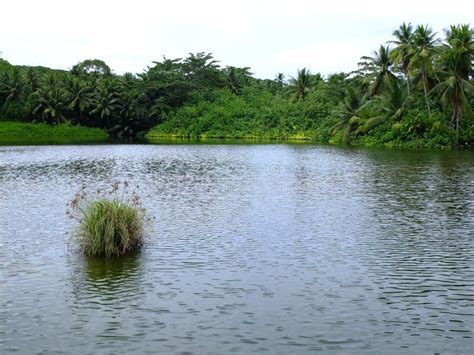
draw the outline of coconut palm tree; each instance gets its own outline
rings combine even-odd
[[[362,57],[359,63],[360,68],[359,72],[366,76],[367,80],[369,80],[371,84],[369,94],[371,97],[379,94],[385,85],[392,80],[396,80],[396,75],[392,72],[393,66],[393,59],[392,61],[389,47],[381,45],[378,51],[374,51],[372,57],[368,56]]]
[[[22,95],[23,83],[22,78],[18,69],[14,68],[10,71],[4,72],[2,77],[0,81],[0,92],[1,96],[3,96],[5,104],[11,101],[15,101],[20,99]]]
[[[291,76],[289,80],[289,85],[288,92],[294,95],[295,99],[299,100],[300,99],[304,100],[314,83],[310,70],[305,68],[301,68],[303,69],[298,69],[296,78]]]
[[[410,95],[410,85],[409,66],[411,58],[409,48],[412,42],[413,34],[413,27],[410,23],[406,24],[405,22],[397,29],[393,32],[392,36],[396,38],[395,40],[388,42],[397,45],[391,52],[392,58],[404,74],[406,80],[407,88],[407,94]]]
[[[397,121],[401,119],[405,105],[408,95],[406,91],[402,87],[399,82],[394,80],[395,81],[391,81],[384,94],[373,97],[374,105],[378,107],[383,114],[385,116],[393,120]]]
[[[445,79],[432,89],[431,93],[435,94],[442,104],[446,107],[451,106],[453,113],[451,117],[451,123],[455,123],[456,133],[456,144],[458,143],[459,135],[459,124],[463,111],[469,107],[469,99],[473,93],[474,89],[473,85],[463,78],[465,68],[464,57],[463,58],[464,51],[459,48],[450,48],[445,56],[446,64],[446,70],[444,73]]]
[[[52,90],[60,86],[59,77],[57,74],[53,73],[48,73],[42,77],[42,81],[41,86],[44,87],[49,88],[47,89]]]
[[[40,84],[40,79],[38,75],[38,74],[34,68],[30,67],[26,72],[24,76],[24,80],[26,85],[28,86],[30,94],[31,93],[33,93],[39,88]]]
[[[92,100],[91,91],[90,87],[86,85],[83,81],[71,75],[67,75],[64,79],[64,87],[68,95],[69,107],[76,113],[76,117],[82,124],[83,118],[83,113],[87,111],[90,105]]]
[[[350,143],[351,134],[353,133],[357,134],[366,132],[380,124],[383,120],[383,116],[374,116],[370,106],[374,103],[368,99],[367,95],[362,95],[361,91],[350,85],[346,90],[346,94],[343,102],[338,111],[338,121],[330,130],[331,134],[334,135],[339,132],[342,132],[341,139],[342,143]]]
[[[241,94],[243,86],[248,84],[251,78],[252,74],[249,67],[242,67],[242,68],[231,66],[226,66],[223,71],[225,78],[225,86],[232,92],[237,95]]]
[[[285,75],[283,73],[279,72],[280,73],[277,73],[274,79],[274,81],[280,89],[281,88],[284,86],[285,82]]]
[[[458,48],[461,62],[461,75],[463,79],[468,80],[471,76],[473,67],[472,63],[474,55],[474,30],[468,25],[464,24],[455,26],[451,25],[449,30],[446,30],[446,42],[448,43],[447,47]]]
[[[65,115],[68,110],[67,102],[68,98],[66,92],[62,88],[58,87],[51,89],[47,87],[42,87],[34,93],[36,102],[36,106],[33,111],[33,114],[40,114],[43,121],[46,122],[52,121],[58,124],[67,120]]]
[[[101,120],[106,120],[106,127],[111,127],[113,118],[120,108],[119,105],[119,96],[118,91],[113,82],[107,80],[103,80],[100,84],[97,89],[94,96],[93,104],[94,108],[90,112],[91,115],[95,115],[99,116]]]
[[[427,107],[428,115],[431,116],[431,110],[428,95],[428,76],[430,71],[432,71],[432,59],[437,50],[436,45],[438,41],[435,37],[436,35],[429,26],[418,25],[414,33],[412,42],[408,47],[408,52],[411,57],[408,69],[411,71],[418,70],[420,73],[426,105]]]

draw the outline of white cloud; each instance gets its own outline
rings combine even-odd
[[[371,0],[354,1],[256,0],[227,1],[215,0],[148,1],[144,0],[124,1],[17,0],[2,3],[2,18],[0,22],[0,50],[5,58],[15,64],[43,65],[60,68],[69,68],[78,61],[91,57],[104,59],[116,72],[140,72],[154,60],[159,60],[164,54],[168,57],[181,57],[190,52],[204,51],[211,52],[225,65],[250,66],[259,77],[273,77],[276,72],[294,73],[298,67],[308,66],[315,72],[327,73],[355,68],[359,57],[368,53],[390,38],[391,31],[402,22],[428,23],[439,32],[452,23],[469,23],[474,9],[474,3],[465,0],[418,2],[411,0],[401,0],[390,3]]]

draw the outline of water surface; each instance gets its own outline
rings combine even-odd
[[[0,259],[1,263],[0,304],[0,352],[18,351],[22,353],[59,352],[97,353],[164,352],[224,353],[233,352],[305,353],[317,351],[341,353],[396,353],[471,352],[474,342],[474,154],[470,152],[421,152],[374,150],[355,150],[309,145],[103,145],[95,146],[30,146],[0,147]],[[153,231],[141,253],[121,260],[86,259],[74,249],[67,234],[75,226],[66,216],[66,204],[82,184],[94,189],[119,179],[139,186],[145,205],[155,218]]]

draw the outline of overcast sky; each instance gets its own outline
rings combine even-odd
[[[116,73],[141,72],[154,60],[160,60],[164,55],[169,58],[186,56],[190,52],[212,52],[222,65],[249,66],[258,78],[273,78],[277,72],[293,75],[297,68],[304,67],[324,74],[355,69],[359,58],[370,53],[390,38],[392,31],[404,21],[415,23],[428,23],[440,34],[450,24],[471,23],[474,16],[474,0],[430,1],[400,0],[391,2],[368,0],[349,1],[335,0],[316,1],[302,0],[233,0],[173,0],[164,1],[130,0],[126,1],[76,0],[15,0],[2,2],[0,15],[0,50],[3,58],[14,64],[40,65],[65,69],[84,59],[97,58],[105,60]]]

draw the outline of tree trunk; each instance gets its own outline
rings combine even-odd
[[[457,91],[455,94],[455,106],[454,108],[455,112],[456,132],[456,138],[455,143],[457,147],[459,143],[459,123],[461,115],[461,107],[459,97]]]
[[[431,117],[431,112],[428,98],[427,85],[427,81],[425,71],[426,70],[422,69],[422,78],[424,94],[425,99],[427,107],[429,117]]]
[[[459,143],[459,114],[456,119],[456,139],[455,143],[457,147]]]
[[[409,97],[410,95],[410,90],[411,92],[410,83],[410,79],[409,74],[407,69],[405,72],[405,75],[407,83],[407,93]]]

